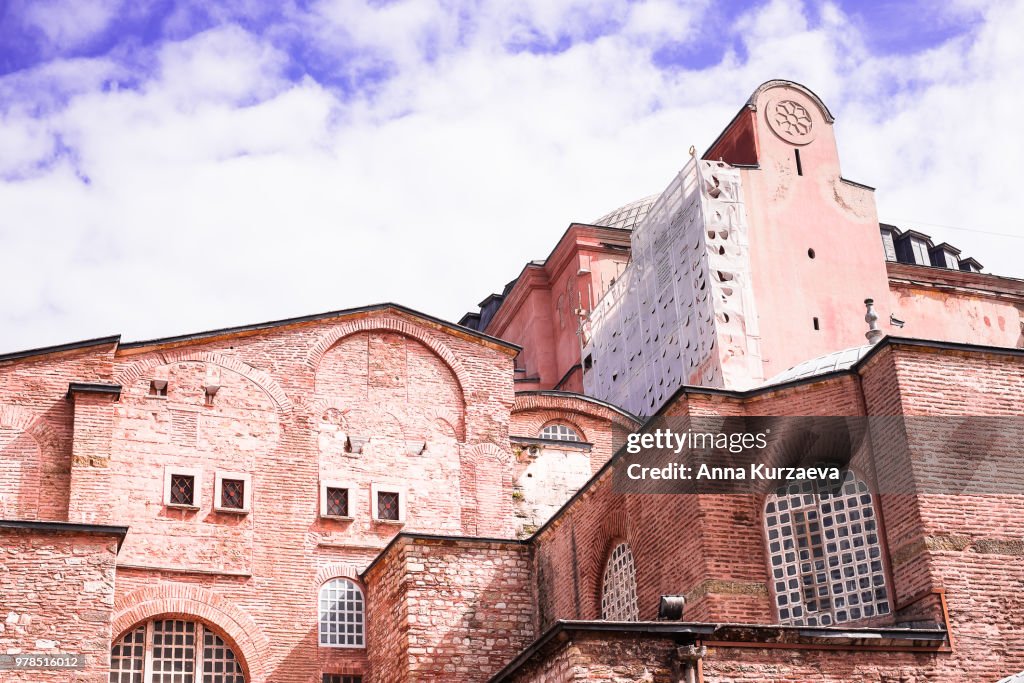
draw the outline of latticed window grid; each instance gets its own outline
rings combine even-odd
[[[143,676],[145,656],[145,642],[146,626],[142,625],[124,635],[111,649],[111,661],[109,677],[109,683],[143,683]]]
[[[242,669],[233,652],[226,644],[221,637],[206,629],[203,638],[203,683],[245,683]]]
[[[868,486],[851,472],[847,472],[841,482],[819,485],[813,480],[781,487],[770,496],[766,505],[765,523],[775,602],[781,624],[825,626],[890,614],[891,608],[884,568],[875,507]]]
[[[246,683],[244,672],[237,656],[221,637],[199,623],[180,620],[154,620],[133,629],[114,644],[111,649],[110,683]]]
[[[382,520],[397,521],[401,519],[400,510],[400,496],[399,492],[381,491],[377,493],[377,517]]]
[[[639,617],[635,568],[633,556],[628,544],[620,543],[613,550],[606,565],[603,578],[601,607],[603,619],[615,621],[636,621]]]
[[[328,487],[326,490],[326,497],[327,505],[326,514],[330,516],[345,517],[349,516],[349,491],[345,488],[340,488]]]
[[[582,441],[575,430],[567,425],[557,423],[544,426],[540,433],[540,438],[544,439],[564,441],[577,442]]]
[[[221,494],[221,502],[223,508],[236,509],[240,510],[244,509],[245,481],[236,479],[223,479],[221,485],[222,489]]]
[[[322,679],[322,683],[362,683],[362,676],[358,675],[330,674],[323,674]]]
[[[195,477],[191,475],[177,474],[171,475],[170,495],[169,500],[172,505],[185,505],[190,506],[194,505],[195,495]]]
[[[321,587],[319,598],[319,645],[335,647],[364,647],[364,604],[363,593],[356,583],[348,579],[338,578],[328,582]]]
[[[194,683],[195,679],[196,654],[195,623],[178,620],[158,620],[153,623],[152,665],[152,674],[151,683]]]

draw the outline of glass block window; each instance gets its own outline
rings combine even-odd
[[[242,510],[244,507],[244,496],[245,484],[244,480],[234,479],[223,479],[221,483],[221,506],[225,508]]]
[[[322,683],[362,683],[362,676],[358,675],[330,674],[323,674],[322,679]]]
[[[364,647],[364,603],[362,590],[355,582],[345,578],[337,578],[326,583],[321,587],[319,597],[319,642],[321,646],[336,647]]]
[[[220,636],[200,623],[184,620],[154,620],[143,624],[128,632],[112,646],[109,683],[246,683],[244,672],[236,655]]]
[[[883,562],[876,511],[872,496],[866,484],[851,472],[847,472],[842,482],[819,485],[811,481],[779,487],[768,499],[765,509],[765,527],[774,599],[780,623],[790,625],[829,626],[890,614],[891,604]]]
[[[109,683],[143,683],[143,670],[145,658],[145,640],[146,628],[144,624],[126,634],[111,648],[111,663],[109,677]]]
[[[400,510],[400,495],[398,492],[386,491],[379,491],[377,494],[377,518],[381,520],[398,521],[401,519]]]
[[[617,621],[636,621],[639,617],[635,568],[633,556],[628,544],[620,543],[613,550],[606,564],[603,578],[601,607],[602,619]]]
[[[329,516],[344,517],[349,517],[349,490],[344,488],[327,487],[326,492],[326,513]]]
[[[567,425],[559,423],[555,423],[544,426],[539,434],[540,438],[544,439],[577,442],[581,441],[577,432],[572,428]]]
[[[153,622],[152,653],[152,683],[194,683],[196,662],[196,623],[178,620],[159,620]]]
[[[191,475],[179,474],[172,474],[171,478],[169,502],[173,505],[179,505],[194,506],[195,494],[195,477]]]

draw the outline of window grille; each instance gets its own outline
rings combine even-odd
[[[789,625],[828,626],[889,614],[891,607],[884,568],[875,506],[868,486],[851,472],[847,472],[842,482],[821,486],[811,481],[780,487],[770,496],[766,504],[765,525],[775,604],[780,622]]]
[[[338,647],[364,647],[364,605],[363,594],[359,586],[349,579],[337,578],[326,583],[321,587],[319,597],[319,642],[321,646]]]
[[[358,675],[327,674],[326,674],[323,674],[322,679],[322,683],[362,683],[362,676]]]
[[[182,505],[193,506],[195,498],[195,477],[191,475],[174,474],[171,476],[170,503],[173,505]]]
[[[245,483],[243,480],[229,479],[223,479],[222,484],[221,505],[225,508],[236,509],[240,510],[244,509],[244,493]]]
[[[195,623],[178,620],[160,620],[153,623],[152,655],[152,683],[194,683],[196,659]]]
[[[111,661],[109,683],[143,683],[143,671],[145,656],[145,638],[146,628],[144,624],[126,634],[111,648]]]
[[[349,516],[349,510],[348,489],[328,487],[326,493],[326,512],[327,516],[345,517]]]
[[[613,550],[606,564],[603,579],[601,611],[603,619],[617,621],[636,621],[639,617],[635,569],[633,555],[627,543],[620,543]]]
[[[383,491],[379,491],[377,495],[377,514],[379,520],[398,521],[401,519],[400,510],[400,494],[397,492]]]
[[[577,442],[581,441],[580,437],[574,429],[564,424],[557,423],[544,426],[540,433],[540,438],[544,439],[564,441]]]
[[[182,620],[154,620],[141,625],[127,633],[112,646],[109,683],[246,683],[242,666],[234,652],[221,637],[200,623]]]

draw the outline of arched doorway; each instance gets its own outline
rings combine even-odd
[[[241,663],[234,651],[219,634],[200,622],[178,619],[152,619],[134,626],[112,645],[109,683],[247,683]]]

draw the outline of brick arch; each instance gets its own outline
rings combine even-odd
[[[121,370],[115,378],[115,382],[123,386],[127,386],[142,378],[146,371],[157,366],[179,362],[203,362],[216,365],[232,371],[245,377],[255,384],[270,397],[281,411],[288,412],[292,410],[292,403],[283,389],[272,376],[247,364],[236,357],[214,352],[190,350],[167,350],[139,361]]]
[[[46,419],[24,407],[10,404],[0,404],[0,426],[21,431],[31,436],[38,443],[40,450],[49,453],[55,453],[61,450],[62,440],[58,433]]]
[[[554,411],[540,411],[528,416],[528,421],[519,425],[520,429],[524,427],[527,432],[526,436],[532,438],[538,438],[543,427],[553,424],[563,424],[570,427],[575,430],[581,441],[587,442],[588,440],[586,431],[580,425],[579,421],[572,419],[572,413],[567,414],[562,412]]]
[[[505,464],[510,462],[511,452],[501,448],[495,444],[488,442],[475,444],[464,450],[468,459],[476,465],[485,457],[492,457],[500,463]]]
[[[346,578],[352,580],[360,586],[364,590],[357,566],[350,563],[331,563],[320,568],[317,573],[315,583],[318,590],[326,582],[336,578]]]
[[[384,330],[396,332],[414,339],[431,349],[449,368],[455,377],[464,400],[469,375],[460,361],[447,346],[430,335],[425,334],[421,328],[407,321],[389,317],[387,318],[364,318],[348,321],[333,328],[320,337],[307,354],[305,362],[314,371],[318,368],[324,356],[330,348],[346,337],[364,331]]]
[[[512,414],[526,413],[531,411],[546,412],[552,415],[565,415],[580,414],[592,418],[608,421],[628,431],[636,430],[642,424],[631,415],[585,396],[566,392],[559,394],[552,392],[521,392],[516,394]]]
[[[341,399],[335,398],[320,398],[306,404],[306,409],[311,425],[315,426],[318,422],[321,415],[329,409],[335,409],[341,412],[344,417],[349,412],[351,408],[346,402]],[[348,421],[345,417],[345,427],[348,428]]]
[[[224,597],[206,589],[186,584],[165,583],[155,586],[142,588],[116,599],[112,629],[114,643],[126,632],[139,623],[162,616],[170,616],[198,620],[217,629],[240,658],[250,683],[266,683],[268,672],[265,665],[271,655],[269,640],[249,615]]]

